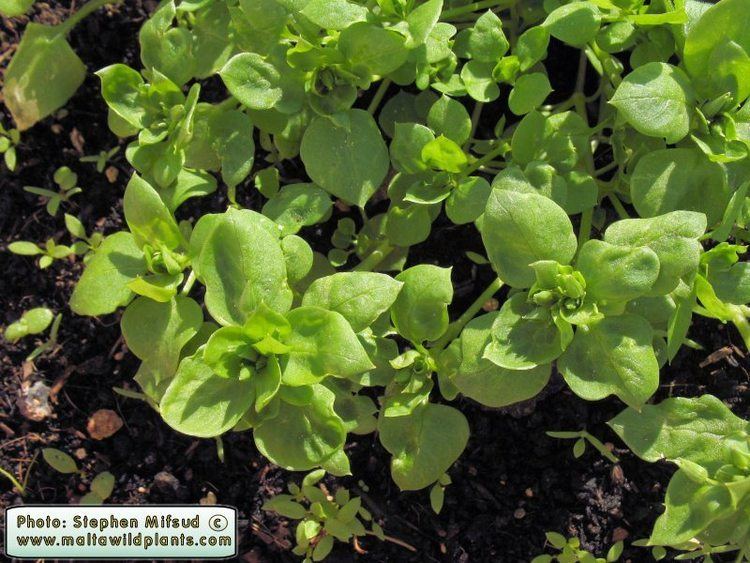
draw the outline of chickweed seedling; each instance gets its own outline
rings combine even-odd
[[[363,507],[361,498],[351,496],[347,488],[339,487],[333,496],[319,483],[325,474],[325,470],[317,470],[308,474],[303,480],[301,486],[291,483],[287,486],[290,494],[276,495],[264,503],[263,510],[272,511],[298,522],[296,526],[295,536],[297,544],[293,550],[295,554],[304,557],[304,562],[321,561],[329,555],[336,541],[347,543],[353,542],[358,548],[358,539],[369,534],[384,540],[383,530],[372,518],[370,512]],[[365,529],[365,522],[369,522],[372,530]]]
[[[46,207],[47,212],[52,216],[56,215],[62,203],[70,201],[71,197],[82,192],[82,188],[76,186],[79,176],[66,166],[62,166],[56,170],[53,176],[54,183],[58,185],[59,190],[55,192],[47,189],[30,186],[23,187],[25,191],[41,196],[47,200]]]
[[[580,547],[580,540],[576,537],[566,539],[564,535],[554,532],[546,532],[546,542],[551,547],[559,551],[559,553],[552,555],[545,554],[535,557],[531,563],[549,563],[553,562],[564,563],[613,563],[619,560],[625,546],[622,541],[615,543],[608,551],[606,557],[598,557]]]
[[[597,438],[584,430],[579,431],[549,431],[545,433],[552,438],[565,439],[572,439],[576,440],[573,447],[573,454],[575,458],[580,458],[585,452],[587,442],[591,444],[601,455],[613,463],[618,463],[619,459],[610,451],[610,449]]]
[[[91,480],[89,492],[82,496],[79,501],[80,504],[98,505],[103,503],[106,499],[110,497],[113,491],[115,483],[115,478],[113,474],[107,471],[98,474]],[[42,455],[46,463],[56,471],[63,474],[70,474],[77,473],[83,476],[83,471],[79,469],[74,459],[63,451],[55,448],[43,448]]]
[[[17,152],[16,148],[20,143],[20,133],[16,128],[6,129],[0,122],[0,152],[3,156],[4,162],[6,166],[11,172],[15,171],[17,164]]]
[[[120,146],[116,146],[109,150],[102,150],[96,155],[90,155],[79,158],[79,161],[83,163],[94,163],[98,173],[103,173],[107,165],[120,150]]]

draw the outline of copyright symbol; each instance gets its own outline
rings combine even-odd
[[[209,521],[209,525],[212,530],[219,532],[224,530],[228,526],[228,522],[227,518],[221,515],[216,515],[211,517]]]

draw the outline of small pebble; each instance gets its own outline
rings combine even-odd
[[[519,508],[514,511],[514,518],[519,520],[524,518],[526,516],[526,512],[523,508]]]

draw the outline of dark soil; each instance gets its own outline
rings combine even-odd
[[[118,477],[111,503],[195,503],[207,497],[239,509],[241,522],[241,554],[244,561],[292,561],[293,530],[287,521],[260,510],[263,500],[300,475],[290,474],[268,463],[256,450],[249,434],[230,434],[224,439],[225,461],[218,461],[215,442],[177,435],[145,403],[115,394],[112,387],[137,388],[132,381],[138,363],[121,341],[117,315],[95,319],[76,317],[66,305],[82,266],[78,260],[56,261],[48,270],[39,270],[31,258],[17,256],[0,251],[0,326],[15,321],[25,309],[44,305],[64,314],[57,349],[32,364],[23,360],[35,346],[29,338],[14,346],[0,340],[0,465],[28,484],[24,499],[2,479],[0,506],[28,503],[76,503],[95,474],[106,469]],[[454,483],[447,490],[445,507],[439,516],[431,512],[427,491],[401,493],[389,478],[387,454],[374,436],[354,437],[348,447],[354,478],[327,481],[330,487],[344,485],[361,494],[388,534],[416,547],[415,554],[393,543],[368,538],[361,543],[368,555],[359,555],[349,546],[338,546],[332,561],[526,561],[543,552],[546,530],[580,537],[583,546],[602,556],[617,539],[645,538],[660,511],[665,486],[673,470],[668,464],[645,464],[627,451],[604,423],[623,408],[616,399],[590,403],[576,398],[556,376],[536,401],[503,410],[486,409],[466,399],[456,401],[470,422],[472,433],[466,452],[450,471]],[[106,108],[99,95],[98,80],[92,75],[63,111],[24,134],[16,173],[0,168],[0,244],[17,240],[69,242],[61,214],[53,220],[36,197],[23,191],[25,185],[51,187],[54,169],[65,164],[77,172],[84,191],[65,210],[79,216],[88,228],[110,233],[122,225],[120,201],[130,170],[121,150],[113,164],[119,174],[112,183],[78,158],[115,146],[119,142],[106,127]],[[671,366],[662,369],[662,385],[656,399],[712,393],[726,402],[738,416],[750,416],[748,363],[735,330],[697,317],[689,335],[704,347],[703,351],[683,349]],[[138,66],[137,31],[154,3],[133,0],[88,18],[71,36],[72,45],[92,71],[119,61]],[[481,251],[481,242],[473,227],[457,227],[439,218],[429,240],[411,251],[410,262],[452,265],[456,290],[455,313],[472,301],[492,278],[488,268],[475,266],[464,257],[465,250]],[[583,429],[612,444],[622,461],[614,466],[591,448],[579,459],[572,458],[572,442],[549,439],[544,431]],[[39,379],[56,390],[51,416],[39,422],[26,419],[18,407],[23,387]],[[86,475],[70,477],[54,472],[35,455],[45,446],[57,447],[77,457]],[[126,424],[112,437],[99,441],[91,439],[85,427],[90,416],[99,409],[114,409]],[[66,18],[71,2],[37,3],[31,19],[51,23]],[[3,21],[0,30],[0,54],[8,53],[18,41],[26,20]],[[561,49],[550,54],[550,68],[567,68],[552,78],[556,88],[578,62],[576,54]],[[225,206],[224,196],[216,194],[189,212],[194,215]],[[317,250],[326,250],[329,241],[322,229],[310,229],[305,235]],[[625,557],[637,562],[650,559],[643,549],[627,548]],[[246,204],[257,206],[256,197],[247,197]]]

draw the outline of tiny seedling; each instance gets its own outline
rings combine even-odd
[[[46,330],[53,321],[54,317],[53,311],[43,306],[38,308],[34,308],[24,312],[20,318],[6,327],[3,334],[5,339],[11,343],[15,343],[26,336],[40,334]]]
[[[534,558],[531,563],[613,563],[619,560],[624,549],[624,545],[622,541],[615,543],[608,551],[606,557],[597,557],[588,551],[581,548],[580,540],[577,537],[567,538],[561,534],[554,532],[546,532],[546,543],[552,548],[560,551],[556,555],[543,554]]]
[[[101,504],[110,497],[113,491],[115,483],[115,478],[113,474],[107,471],[105,471],[96,475],[91,482],[89,492],[82,496],[79,501],[80,504],[96,505]],[[42,453],[43,457],[47,464],[56,471],[63,474],[75,474],[84,475],[84,471],[79,469],[74,459],[66,453],[56,448],[43,448]]]
[[[16,147],[20,144],[20,133],[16,128],[6,129],[0,122],[0,152],[3,156],[6,167],[12,172],[15,171],[17,164],[17,151]]]
[[[613,463],[618,463],[619,459],[614,455],[610,449],[597,438],[589,433],[585,430],[579,431],[551,431],[545,432],[549,437],[560,439],[572,439],[576,440],[573,447],[573,454],[575,458],[580,458],[585,452],[587,442],[591,444],[601,455]]]
[[[24,187],[25,191],[41,196],[47,200],[46,207],[47,212],[52,216],[56,215],[62,203],[70,201],[71,197],[83,191],[80,187],[76,186],[79,176],[66,166],[57,169],[52,178],[59,188],[57,192],[43,188],[28,186]]]
[[[98,173],[103,173],[107,165],[120,150],[120,146],[116,146],[109,150],[102,150],[96,155],[90,155],[81,157],[79,161],[83,163],[94,163]]]
[[[71,256],[85,254],[89,247],[87,243],[75,243],[70,246],[57,244],[51,237],[42,245],[27,241],[16,241],[8,245],[8,250],[12,253],[23,256],[40,256],[38,264],[40,269],[46,269],[56,260],[67,258]]]
[[[360,497],[352,497],[347,488],[339,487],[333,496],[319,483],[325,474],[325,470],[317,470],[308,474],[303,480],[301,486],[291,483],[287,486],[290,494],[278,494],[264,503],[263,510],[272,511],[298,522],[295,533],[297,544],[293,550],[295,554],[304,557],[304,562],[321,561],[327,557],[333,548],[335,542],[352,543],[358,547],[358,539],[367,535],[372,535],[382,540],[386,539],[382,529],[373,519],[369,511],[364,508]],[[371,530],[366,530],[364,522],[371,522]]]

